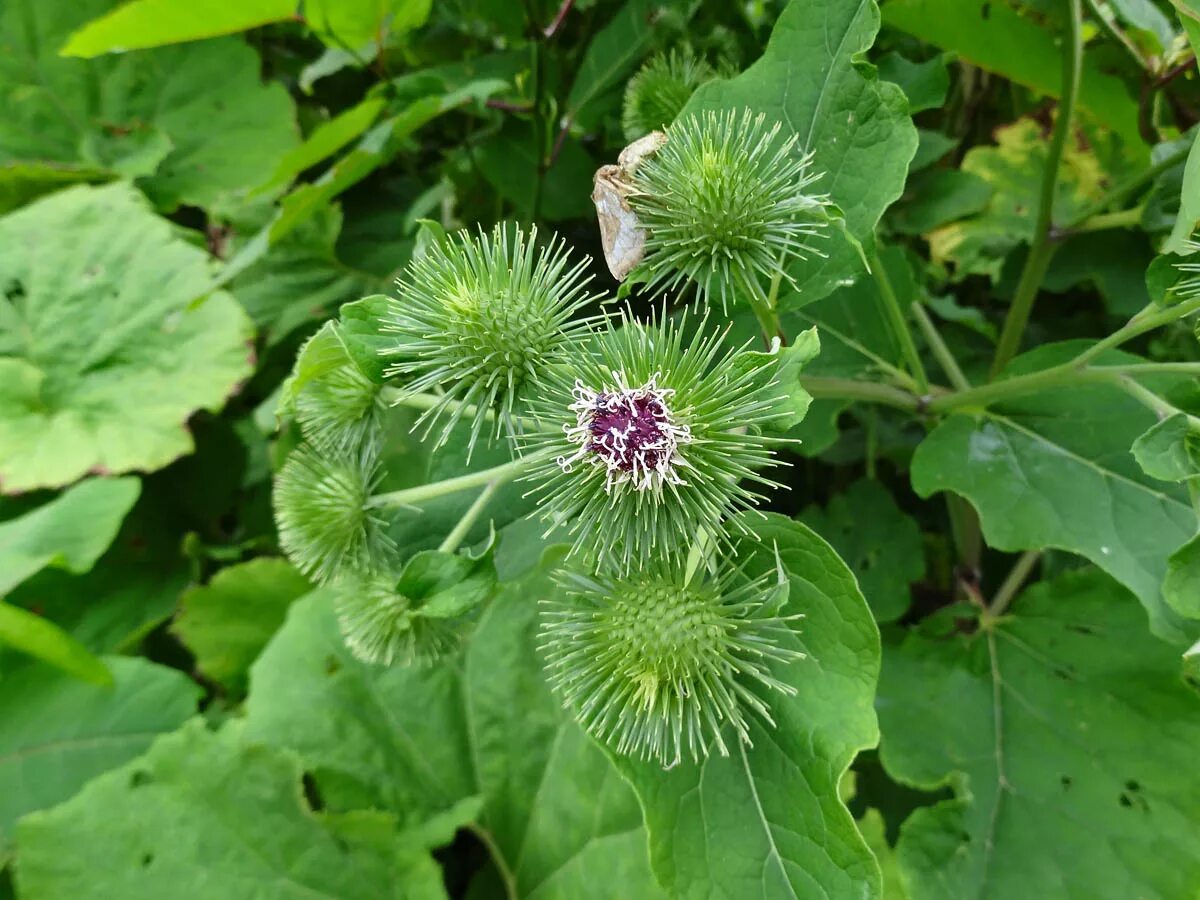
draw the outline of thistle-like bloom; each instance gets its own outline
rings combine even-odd
[[[320,451],[310,445],[302,445],[292,452],[276,479],[273,500],[281,547],[298,569],[318,582],[327,583],[344,574],[370,571],[390,554],[392,545],[384,530],[384,521],[369,505],[370,496],[381,478],[376,453],[371,444],[356,450]]]
[[[804,657],[795,645],[791,622],[801,616],[783,614],[789,584],[780,571],[750,581],[738,569],[728,568],[715,577],[697,575],[687,579],[681,566],[655,566],[621,579],[567,572],[561,576],[563,594],[543,604],[541,647],[547,658],[549,679],[586,730],[619,753],[654,759],[666,766],[679,762],[685,750],[695,761],[715,747],[722,756],[730,751],[722,732],[728,724],[740,741],[750,743],[748,713],[774,725],[767,702],[754,688],[793,695],[796,689],[780,679],[772,667]]]
[[[797,151],[797,137],[781,138],[779,123],[767,127],[765,116],[732,112],[689,115],[667,129],[667,143],[637,167],[628,199],[646,233],[645,251],[641,266],[651,290],[673,291],[691,281],[705,303],[718,296],[724,308],[740,295],[752,301],[765,299],[764,281],[785,277],[788,260],[817,252],[810,239],[821,234],[828,221],[829,197],[808,192],[821,175],[812,171],[812,154]]]
[[[344,641],[353,654],[366,662],[388,666],[426,665],[448,654],[460,643],[462,632],[455,620],[424,616],[418,605],[397,590],[395,577],[377,575],[363,578],[350,578],[337,584],[335,598],[335,607]]]
[[[627,83],[624,97],[622,123],[627,140],[632,141],[652,131],[665,128],[673,122],[698,87],[716,76],[716,72],[705,59],[696,55],[688,48],[671,51],[670,55],[657,54],[640,69]]]
[[[406,396],[437,390],[443,393],[416,423],[429,429],[442,422],[438,445],[445,442],[456,423],[465,415],[472,417],[470,445],[474,446],[489,417],[495,417],[495,434],[519,432],[518,417],[525,401],[548,367],[560,361],[587,323],[572,318],[591,297],[584,291],[589,278],[583,275],[588,260],[573,262],[561,239],[538,249],[535,228],[527,235],[498,226],[489,234],[452,236],[412,261],[398,282],[399,299],[393,303],[383,330],[400,336],[391,354],[398,359],[384,374],[401,378]]]
[[[576,359],[547,379],[543,395],[534,406],[541,429],[524,436],[523,447],[539,455],[529,475],[547,521],[566,527],[574,542],[573,554],[627,571],[649,558],[686,554],[691,543],[721,528],[729,514],[757,503],[756,487],[776,485],[760,471],[773,462],[769,441],[759,430],[779,414],[773,405],[782,393],[771,359],[724,348],[721,333],[705,335],[705,319],[687,336],[687,319],[641,324],[625,313],[618,318],[624,325],[595,332]]]
[[[336,323],[329,323],[308,341],[299,354],[295,371],[284,392],[293,398],[296,417],[307,440],[320,449],[335,453],[352,452],[375,440],[381,429],[384,406],[380,394],[380,386],[365,375],[346,350],[338,336]]]

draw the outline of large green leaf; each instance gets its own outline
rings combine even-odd
[[[832,499],[824,511],[816,506],[808,506],[797,518],[828,541],[851,568],[876,620],[881,623],[900,619],[911,603],[910,584],[921,579],[925,571],[924,554],[920,531],[916,523],[901,511],[887,488],[875,480],[862,479]]]
[[[0,682],[0,793],[0,865],[18,818],[34,810],[43,809],[67,800],[90,779],[141,754],[157,734],[172,731],[194,713],[201,691],[181,673],[141,659],[108,658],[115,683],[107,688],[88,684],[40,665],[27,666]]]
[[[767,697],[777,727],[771,728],[755,720],[751,727],[752,747],[743,746],[732,733],[726,737],[732,755],[720,757],[715,749],[700,763],[685,762],[667,771],[652,763],[617,757],[617,764],[635,786],[645,811],[655,872],[673,897],[695,898],[879,897],[881,872],[838,794],[839,781],[858,751],[875,744],[878,734],[872,702],[879,663],[879,634],[852,575],[830,546],[805,526],[771,514],[766,521],[747,516],[745,522],[759,537],[743,544],[740,558],[751,576],[772,569],[779,554],[791,582],[785,614],[803,614],[792,643],[808,657],[773,669],[776,677],[798,689],[795,697]]]
[[[234,33],[296,16],[297,0],[200,0],[196,2],[180,3],[175,0],[130,0],[74,32],[60,51],[63,56],[94,57],[102,54],[196,40]]]
[[[1200,697],[1180,680],[1178,654],[1147,633],[1141,615],[1125,591],[1099,571],[1071,573],[1029,589],[1000,621],[966,634],[950,617],[932,620],[897,646],[886,646],[878,707],[882,731],[881,757],[890,776],[925,790],[950,785],[956,797],[914,812],[903,827],[897,852],[912,900],[1057,897],[1191,897],[1200,881],[1200,786],[1193,774],[1200,737]]]
[[[213,734],[197,719],[179,731],[159,738],[144,756],[96,779],[66,804],[25,817],[18,827],[17,888],[26,897],[124,898],[219,897],[228,900],[294,900],[317,897],[375,900],[382,898],[445,898],[439,870],[428,854],[424,834],[400,835],[391,817],[372,811],[335,816],[314,814],[305,801],[300,761],[288,751],[242,743],[236,722]]]
[[[0,523],[0,597],[27,578],[48,565],[78,573],[86,572],[108,547],[140,491],[140,482],[135,478],[91,479],[74,486],[55,499],[19,517]]]
[[[247,736],[296,749],[315,773],[332,809],[362,803],[421,817],[449,808],[466,797],[481,795],[485,802],[477,827],[486,833],[511,877],[513,896],[545,898],[610,898],[616,885],[627,897],[656,898],[636,798],[604,756],[565,714],[545,684],[536,647],[537,598],[553,589],[543,569],[511,585],[485,610],[463,656],[427,669],[373,667],[355,660],[343,645],[328,593],[320,590],[292,605],[286,624],[253,666],[247,709]]]
[[[1053,97],[1059,97],[1062,86],[1061,38],[1039,16],[1022,11],[1016,3],[957,0],[887,0],[883,13],[886,24],[908,32],[943,49],[955,52],[970,63]],[[1080,106],[1132,144],[1139,142],[1137,102],[1124,83],[1099,60],[1085,53],[1079,96]]]
[[[210,270],[204,252],[178,238],[171,224],[149,212],[142,197],[125,183],[98,188],[78,187],[52,195],[0,220],[0,426],[0,483],[7,492],[69,483],[89,472],[114,473],[159,468],[193,448],[185,422],[197,408],[218,409],[235,386],[251,371],[250,322],[229,294],[214,293],[197,302],[207,291]]]
[[[207,207],[226,204],[269,176],[278,158],[298,142],[292,103],[282,85],[263,86],[260,79],[260,59],[242,40],[231,38],[132,53],[90,61],[60,57],[57,50],[76,27],[112,9],[113,0],[11,0],[0,6],[0,104],[6,112],[0,119],[0,162],[23,161],[87,164],[132,177],[144,177],[141,184],[158,205],[169,210],[182,203]]]
[[[288,608],[293,600],[311,591],[312,585],[285,560],[276,558],[260,558],[222,569],[206,585],[186,591],[180,601],[181,609],[172,629],[191,651],[201,672],[238,694],[244,693],[249,667],[284,621]]]
[[[900,196],[917,141],[904,94],[896,85],[879,80],[873,67],[862,61],[879,27],[879,11],[873,0],[793,0],[779,17],[763,57],[734,79],[709,82],[695,92],[683,113],[747,107],[783,124],[785,134],[795,134],[801,147],[814,153],[813,170],[823,174],[814,189],[828,194],[845,215],[848,232],[859,241],[869,240],[885,208]],[[813,258],[793,268],[800,290],[792,299],[809,303],[832,291],[841,279],[861,266],[856,250],[842,236],[835,236],[822,248],[829,258]]]
[[[111,685],[113,677],[109,669],[84,646],[55,623],[36,613],[0,600],[0,647],[7,645],[93,684],[104,686]]]
[[[1161,587],[1169,555],[1195,532],[1195,517],[1184,489],[1149,478],[1138,466],[1128,448],[1156,419],[1155,414],[1113,386],[1104,383],[1051,388],[983,410],[968,410],[948,417],[918,446],[911,472],[914,489],[924,497],[945,489],[967,497],[978,510],[987,544],[999,550],[1014,551],[1055,547],[1083,555],[1135,592],[1147,610],[1154,633],[1180,643],[1192,629],[1164,603]],[[1073,342],[1044,346],[1017,359],[1004,374],[1010,376],[1036,371],[1070,359],[1085,345]],[[1127,363],[1139,360],[1123,352],[1100,356],[1100,363]]]

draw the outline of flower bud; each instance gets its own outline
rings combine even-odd
[[[700,573],[688,579],[681,566],[653,566],[625,577],[591,576],[572,571],[561,575],[562,594],[543,604],[541,646],[547,657],[550,681],[585,729],[619,753],[654,759],[668,767],[680,761],[685,751],[695,761],[715,747],[723,756],[730,752],[722,732],[728,724],[740,741],[749,743],[749,713],[773,724],[762,690],[794,694],[795,688],[779,680],[770,664],[787,663],[804,655],[792,645],[791,616],[780,616],[787,599],[788,583],[781,571],[773,584],[772,573],[752,581],[730,567],[714,578]]]
[[[535,228],[528,234],[498,226],[489,234],[462,234],[430,245],[426,252],[413,260],[398,281],[399,299],[393,303],[383,331],[397,334],[401,338],[389,354],[397,359],[384,374],[401,379],[405,394],[441,390],[440,399],[417,422],[429,429],[441,422],[440,446],[461,417],[469,415],[472,421],[470,444],[472,448],[489,416],[495,417],[495,434],[518,432],[517,418],[527,396],[549,367],[561,360],[586,323],[572,317],[590,299],[586,292],[585,261],[573,262],[561,239],[538,249]]]
[[[715,70],[704,58],[696,55],[688,48],[671,51],[670,55],[657,54],[640,69],[627,83],[623,103],[622,126],[627,140],[632,141],[652,131],[664,128],[674,121],[698,87],[716,76]]]

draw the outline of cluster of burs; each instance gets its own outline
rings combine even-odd
[[[793,692],[772,671],[800,656],[795,613],[787,612],[788,581],[775,554],[755,540],[751,510],[767,487],[782,433],[797,420],[795,399],[780,373],[797,365],[800,348],[730,338],[729,314],[746,308],[768,332],[788,262],[809,253],[829,216],[828,199],[813,193],[810,159],[760,115],[729,110],[686,115],[664,131],[642,136],[596,175],[594,198],[609,271],[638,290],[640,313],[590,292],[589,259],[573,255],[561,240],[512,225],[449,234],[427,229],[392,298],[358,305],[356,316],[327,324],[301,351],[281,405],[304,435],[277,476],[274,499],[281,544],[298,568],[333,591],[344,639],[360,658],[383,665],[431,665],[458,646],[496,587],[490,539],[465,548],[465,537],[485,531],[489,505],[507,484],[533,499],[550,538],[568,546],[540,603],[541,645],[550,682],[583,727],[616,751],[669,764],[727,750],[728,735],[747,741],[752,717],[769,724],[771,691]],[[380,492],[390,459],[383,433],[398,414],[417,419],[412,431],[435,457],[462,459],[483,447],[506,446],[509,461],[442,480]],[[412,516],[438,497],[470,491],[476,498],[437,549],[412,553],[389,535],[394,515]]]

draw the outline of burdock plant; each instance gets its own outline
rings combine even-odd
[[[669,126],[682,110],[696,89],[716,76],[717,72],[704,58],[697,55],[688,47],[673,49],[669,55],[656,54],[627,82],[622,109],[622,124],[626,139],[632,141],[652,131]]]
[[[274,498],[282,548],[302,571],[330,587],[345,641],[358,658],[380,665],[422,665],[454,651],[498,580],[489,555],[459,551],[503,485],[520,479],[548,529],[570,542],[554,593],[543,605],[541,633],[550,682],[585,728],[615,751],[670,765],[749,741],[753,720],[771,725],[771,697],[794,693],[790,663],[800,658],[786,578],[777,557],[774,573],[751,579],[732,560],[753,540],[748,511],[776,484],[770,472],[781,436],[803,413],[805,395],[791,379],[816,340],[763,352],[730,341],[713,308],[636,317],[632,309],[588,317],[587,259],[573,259],[558,238],[539,244],[536,232],[500,226],[491,231],[439,236],[409,263],[391,300],[363,301],[348,322],[327,325],[305,348],[287,392],[285,410],[298,418],[305,440],[279,472]],[[759,313],[770,301],[765,284],[785,278],[788,259],[804,254],[823,224],[824,198],[804,192],[815,179],[807,158],[762,119],[746,114],[688,116],[607,173],[606,198],[620,228],[646,229],[642,277],[658,293],[692,284],[729,304],[746,297]],[[416,428],[441,466],[440,449],[470,451],[482,439],[506,438],[512,458],[497,465],[377,494],[389,412],[382,398],[420,410]],[[388,536],[394,510],[422,511],[430,501],[470,489],[479,493],[435,550],[395,545]]]

